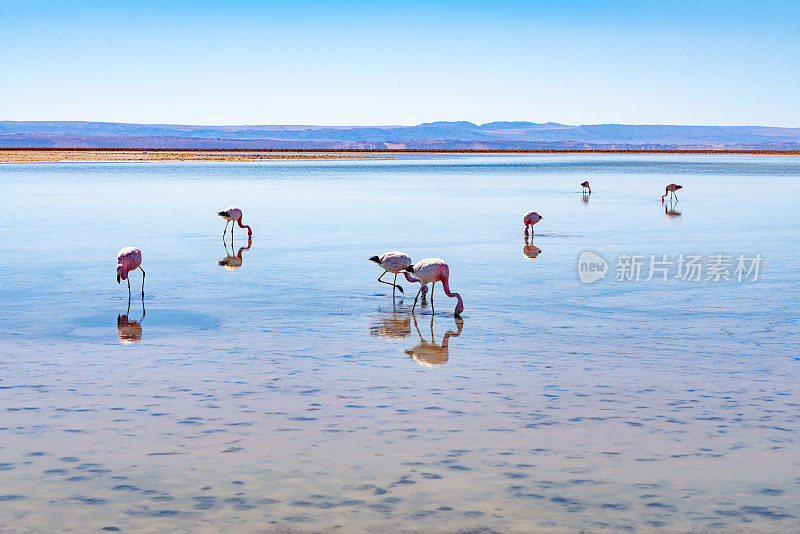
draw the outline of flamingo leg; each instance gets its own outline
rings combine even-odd
[[[131,297],[130,279],[128,276],[127,281],[129,292],[129,301]]]
[[[378,278],[378,282],[393,286],[393,288],[397,288],[403,294],[403,290],[401,286],[385,281],[382,280],[382,277],[389,271],[384,271]],[[395,282],[396,280],[396,274],[395,276]],[[393,293],[394,295],[394,291],[393,289]]]
[[[142,272],[143,273],[142,286],[142,291],[141,293],[143,298],[144,296],[144,290],[145,276],[145,272],[140,266],[139,268]]]
[[[414,302],[412,306],[412,313],[413,313],[419,296],[422,291],[422,287],[421,287],[416,296]]]
[[[229,222],[229,221],[226,220],[226,224],[225,228],[223,232],[223,240],[224,240],[226,235]]]

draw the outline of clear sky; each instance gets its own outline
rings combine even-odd
[[[413,124],[438,120],[466,120],[479,123],[501,120],[526,120],[535,122],[800,126],[800,1],[514,1],[288,2],[224,1],[74,1],[0,0],[0,120],[77,120],[209,124],[309,124],[354,125]]]

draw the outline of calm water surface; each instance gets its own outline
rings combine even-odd
[[[800,323],[797,187],[800,183],[800,158],[683,156],[441,157],[372,161],[0,165],[5,212],[0,253],[0,528],[4,532],[100,531],[104,528],[130,532],[317,531],[682,532],[793,532],[800,526]],[[616,258],[622,253],[652,255],[762,254],[759,281],[643,281],[614,281]],[[435,315],[429,304],[410,315],[415,288],[404,281],[406,296],[392,303],[390,287],[375,282],[380,270],[365,258],[393,249],[404,250],[414,258],[442,257],[451,265],[451,287],[465,298],[463,321],[451,316],[455,301],[437,290]],[[127,287],[115,283],[116,252],[128,244],[142,249],[147,277],[145,300],[135,298],[141,275],[132,274],[134,297],[128,310]],[[584,249],[601,254],[611,264],[606,279],[587,286],[577,279],[577,258]],[[223,245],[220,209],[238,204],[255,233],[248,250],[245,231]],[[545,216],[526,248],[521,218],[531,208]],[[685,185],[671,211],[659,202],[666,182]],[[589,179],[595,193],[584,203],[578,183]]]

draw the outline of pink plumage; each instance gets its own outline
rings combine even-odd
[[[464,309],[462,297],[457,293],[451,292],[449,286],[449,266],[444,260],[437,258],[426,258],[407,268],[406,271],[413,273],[419,280],[422,284],[432,283],[430,294],[431,304],[433,304],[433,294],[436,282],[441,282],[445,294],[449,297],[458,299],[454,312],[454,315],[458,317]],[[412,313],[417,301],[416,297],[412,308]],[[422,292],[422,287],[416,296]]]
[[[677,200],[677,197],[675,193],[677,190],[682,189],[683,186],[673,183],[669,183],[665,188],[665,193],[661,199],[663,203],[666,196],[670,195]]]
[[[544,218],[534,211],[530,211],[525,214],[523,218],[523,222],[525,226],[525,235],[528,236],[529,234],[529,227],[531,228],[531,232],[533,231],[532,227],[541,220]]]
[[[408,282],[416,283],[420,281],[413,277],[405,270],[412,265],[411,258],[405,253],[398,251],[388,251],[378,256],[374,256],[368,259],[374,262],[384,269],[384,273],[378,278],[378,282],[393,285],[393,297],[395,289],[403,293],[403,288],[396,283],[398,273],[403,273]],[[394,274],[394,283],[385,282],[381,278],[388,272]],[[421,289],[423,296],[428,292],[427,285],[423,285]]]
[[[134,247],[125,247],[119,251],[117,261],[118,259],[118,270],[121,280],[127,280],[129,272],[139,268],[142,262],[142,255],[140,250]]]
[[[228,224],[232,222],[236,224],[237,222],[240,228],[247,229],[248,233],[248,237],[252,237],[252,231],[249,225],[243,225],[242,220],[242,210],[235,206],[231,206],[217,214],[226,220],[226,226],[223,235],[227,232]],[[233,234],[233,224],[230,232]]]
[[[129,296],[130,298],[130,288],[129,273],[137,268],[141,270],[143,274],[142,287],[142,295],[144,295],[144,285],[145,271],[141,268],[142,258],[142,253],[138,248],[132,247],[125,247],[119,251],[117,261],[117,280],[119,284],[121,280],[128,280]]]

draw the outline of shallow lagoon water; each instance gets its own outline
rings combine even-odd
[[[126,163],[10,165],[0,166],[0,181],[7,198],[0,253],[0,411],[0,530],[6,532],[59,531],[334,531],[649,531],[793,532],[800,523],[800,355],[796,188],[800,174],[800,157],[662,156],[435,157],[348,161],[228,163]],[[620,254],[762,254],[759,281],[614,281],[614,262]],[[429,304],[410,315],[415,288],[403,280],[406,296],[392,304],[391,287],[376,283],[380,270],[365,258],[394,248],[416,259],[437,255],[450,262],[452,290],[462,293],[466,309],[460,322],[451,315],[456,302],[437,290],[434,315]],[[139,274],[132,274],[134,297],[128,310],[127,287],[115,283],[115,253],[128,244],[142,249],[147,277],[145,302],[136,298]],[[255,233],[249,250],[244,230],[224,246],[219,209],[238,204]],[[612,267],[605,280],[585,285],[578,280],[577,258],[585,249],[601,254]],[[532,208],[544,216],[526,250],[521,217]],[[685,185],[671,214],[659,202],[666,182]],[[586,178],[594,192],[585,203],[578,184]]]

